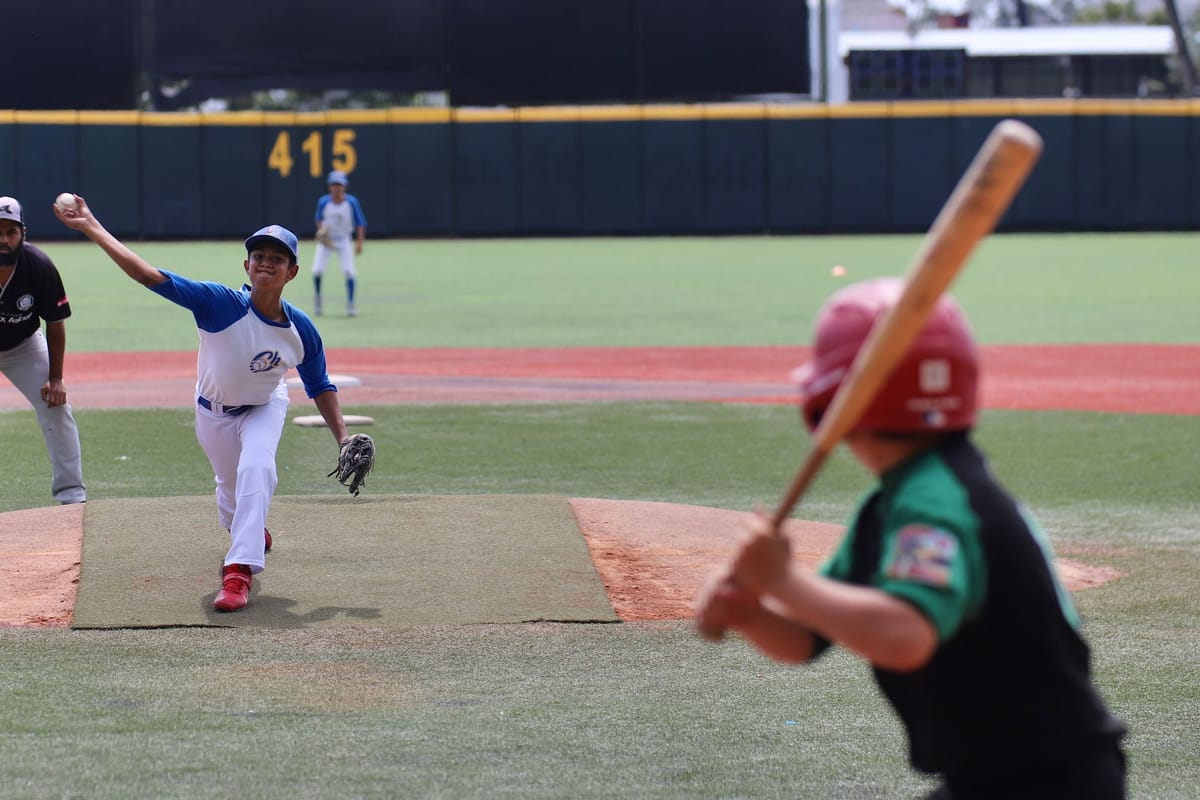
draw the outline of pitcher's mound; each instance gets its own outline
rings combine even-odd
[[[582,498],[572,498],[570,503],[613,608],[623,621],[690,618],[691,603],[702,582],[727,559],[748,512],[664,503]],[[0,584],[23,587],[21,592],[7,592],[0,600],[0,626],[41,626],[64,627],[71,623],[79,574],[84,506],[57,506],[0,514]],[[796,561],[815,564],[831,552],[842,526],[790,519],[785,529],[792,541]],[[1122,575],[1117,569],[1060,559],[1055,563],[1067,589],[1077,591],[1101,585]]]
[[[692,602],[703,581],[727,560],[750,512],[663,503],[576,498],[570,500],[616,613],[625,621],[687,618],[692,615]],[[833,552],[844,526],[791,519],[783,527],[790,540],[795,562],[815,566]],[[1112,567],[1090,565],[1060,558],[1054,563],[1066,589],[1076,591],[1098,586],[1120,577],[1122,573]]]

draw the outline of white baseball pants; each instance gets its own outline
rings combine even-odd
[[[321,276],[325,273],[331,253],[337,253],[341,271],[346,278],[352,278],[356,277],[354,241],[351,237],[343,240],[334,240],[332,248],[319,243],[316,248],[311,272],[315,276]]]
[[[52,465],[52,495],[57,502],[65,504],[82,502],[87,499],[82,473],[81,449],[78,431],[70,403],[50,408],[41,397],[41,390],[49,375],[49,356],[48,347],[43,331],[39,329],[16,347],[0,352],[0,370],[25,397],[35,411]]]
[[[278,480],[276,457],[289,403],[286,384],[281,382],[267,403],[235,416],[215,413],[199,405],[195,409],[195,434],[214,471],[218,520],[230,532],[231,545],[223,563],[248,565],[253,573],[261,572],[265,565],[265,549],[264,530],[267,526],[270,507]]]

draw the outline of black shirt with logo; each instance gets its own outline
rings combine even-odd
[[[14,348],[38,330],[42,320],[53,322],[65,320],[72,314],[60,274],[49,256],[35,246],[25,242],[8,282],[0,291],[0,351]]]
[[[946,775],[952,785],[1034,780],[1115,744],[1125,732],[1124,725],[1110,713],[1091,680],[1090,651],[1081,633],[1078,613],[1055,571],[1050,542],[1035,519],[1000,484],[966,432],[946,436],[940,444],[890,469],[864,498],[836,555],[822,568],[827,576],[853,584],[874,586],[917,607],[939,631],[940,643],[931,661],[908,674],[875,669],[877,683],[902,720],[908,733],[911,763],[919,770]]]

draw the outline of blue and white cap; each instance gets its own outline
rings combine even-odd
[[[344,186],[348,186],[348,178],[344,171],[334,170],[329,173],[327,180],[327,185],[332,185],[336,184]]]
[[[16,222],[24,227],[23,212],[20,203],[14,198],[10,196],[0,196],[0,219],[8,219]]]
[[[294,260],[298,260],[298,241],[296,235],[289,230],[279,225],[270,225],[260,229],[244,241],[248,254],[257,246],[269,243],[283,246],[289,252]]]

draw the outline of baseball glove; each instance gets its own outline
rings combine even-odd
[[[327,247],[332,247],[332,239],[325,224],[322,223],[318,225],[316,232],[316,238],[319,243]]]
[[[342,485],[347,486],[350,493],[356,497],[359,493],[359,487],[363,485],[365,478],[373,469],[375,458],[375,446],[372,437],[360,433],[348,437],[342,441],[337,465],[328,475],[329,478],[335,476]]]

